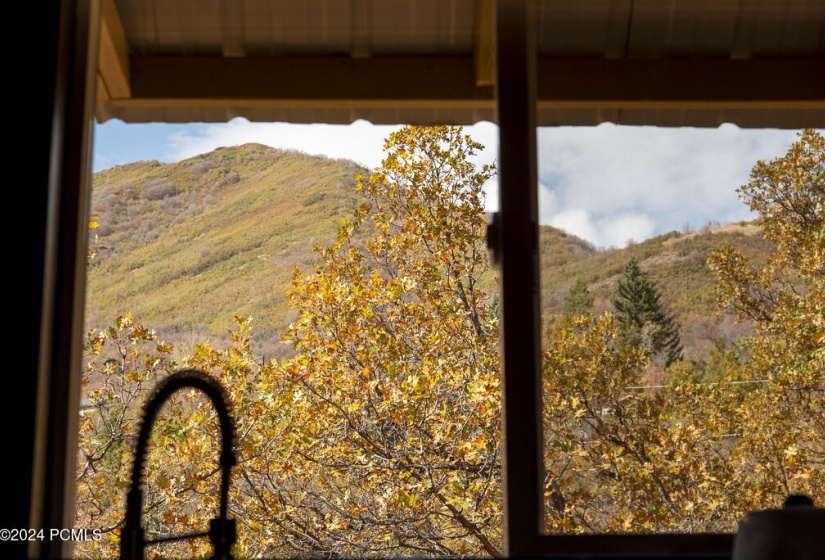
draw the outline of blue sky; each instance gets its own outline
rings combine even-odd
[[[715,129],[602,126],[543,128],[538,131],[540,216],[542,223],[554,225],[603,247],[624,247],[629,240],[638,241],[688,225],[696,230],[710,221],[729,223],[754,217],[736,194],[736,188],[747,182],[751,167],[759,160],[783,156],[798,130],[754,130],[725,125]],[[114,120],[95,126],[93,171],[142,160],[177,161],[221,147],[256,142],[275,147],[352,160],[371,168],[381,165],[383,140],[396,126],[375,126],[362,121],[349,125],[301,125],[281,123],[252,123],[240,118],[225,124],[127,124]],[[497,126],[482,122],[464,130],[487,147],[478,158],[479,163],[493,163],[497,157]],[[489,209],[497,206],[497,182],[487,184]]]

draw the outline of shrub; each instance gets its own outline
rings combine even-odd
[[[201,175],[215,168],[216,166],[214,163],[208,160],[203,160],[192,165],[190,169],[191,172],[196,175]]]
[[[148,182],[144,193],[145,198],[152,201],[160,200],[169,197],[174,196],[178,194],[178,188],[166,179],[162,179]]]

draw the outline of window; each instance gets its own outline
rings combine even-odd
[[[815,212],[817,159],[822,157],[822,139],[815,131],[745,130],[726,125],[718,129],[669,129],[606,125],[587,129],[540,129],[540,233],[543,411],[546,525],[548,533],[582,534],[732,533],[748,511],[780,507],[788,494],[820,495],[822,489],[805,481],[819,476],[818,454],[825,444],[815,427],[824,404],[819,390],[823,377],[804,329],[787,334],[795,313],[817,299],[813,269],[796,258],[779,257],[780,247],[798,247],[820,226]],[[778,233],[780,224],[799,221],[800,238]],[[761,274],[768,261],[777,270],[766,283]],[[794,168],[794,180],[781,170]]]
[[[544,25],[548,13],[567,26],[573,37],[552,33],[542,36],[569,40],[562,43],[558,58],[572,56],[574,60],[542,62],[539,107],[548,126],[563,116],[570,121],[607,110],[605,118],[638,123],[654,121],[653,112],[675,124],[715,125],[727,117],[743,124],[770,123],[791,128],[822,124],[821,53],[804,41],[807,31],[821,27],[821,12],[807,5],[777,13],[745,14],[718,28],[695,24],[696,32],[668,26],[670,16],[623,12],[617,17],[605,15],[607,48],[574,48],[579,39],[588,36],[554,2],[540,2],[540,17],[532,19],[522,3],[499,4],[498,31],[502,77],[499,115],[503,135],[502,184],[515,186],[502,196],[502,236],[504,289],[507,410],[509,553],[520,554],[590,550],[665,553],[698,543],[692,550],[726,553],[732,537],[613,537],[576,540],[540,536],[542,484],[538,412],[539,330],[537,274],[523,275],[534,268],[536,196],[514,185],[535,185],[533,100],[524,61],[533,60],[528,43],[517,44],[532,20]],[[80,282],[77,272],[82,263],[83,189],[88,128],[84,119],[88,53],[95,49],[89,42],[88,3],[80,1],[53,7],[46,18],[56,33],[43,72],[57,99],[42,103],[49,122],[41,122],[40,158],[44,163],[35,196],[39,212],[38,252],[41,246],[45,271],[33,270],[29,300],[42,312],[42,322],[31,329],[32,340],[37,339],[38,375],[23,376],[29,381],[24,399],[36,413],[36,426],[25,432],[32,459],[20,462],[17,479],[32,482],[32,498],[28,510],[14,514],[18,525],[65,526],[72,457],[66,446],[73,416],[70,395],[76,394],[79,335]],[[204,114],[229,113],[246,102],[253,112],[261,107],[260,99],[220,97],[242,81],[251,93],[250,81],[230,79],[203,82],[212,87],[210,101],[199,109]],[[439,92],[412,101],[438,104],[449,97],[444,90],[472,91],[464,117],[476,110],[487,116],[494,109],[491,92],[464,85],[457,70]],[[180,96],[192,89],[135,90],[136,101],[161,112],[188,101]],[[352,97],[318,101],[318,93],[333,89],[319,87],[309,101],[321,114],[336,115],[352,110]],[[227,43],[220,50],[228,56],[238,55],[240,13],[225,13]],[[139,52],[132,52],[139,73],[159,71],[173,81],[175,68],[155,66]],[[261,60],[239,61],[234,79],[246,73],[262,81]],[[368,29],[371,21],[355,2],[355,29]],[[61,557],[62,543],[32,544]],[[370,46],[362,32],[357,50],[361,57]],[[588,6],[575,14],[602,22]],[[681,36],[682,41],[670,52],[661,45]],[[704,23],[703,14],[690,12],[685,20]],[[722,42],[729,51],[721,54],[710,45]],[[530,285],[512,284],[520,272]],[[637,53],[639,45],[652,45],[653,52]],[[765,76],[772,76],[770,88],[763,88]],[[625,65],[622,56],[640,55]],[[374,115],[389,110],[374,104]],[[384,68],[398,68],[398,60],[389,62]],[[355,79],[334,84],[365,84]],[[119,1],[118,6],[135,8],[135,4]],[[426,70],[431,61],[424,61],[417,68]],[[748,105],[765,111],[746,111]]]
[[[105,538],[76,545],[79,556],[115,555],[120,542],[108,538],[123,516],[127,460],[134,446],[139,405],[170,369],[198,367],[220,380],[231,395],[237,432],[237,463],[227,506],[238,523],[238,556],[280,557],[341,555],[350,556],[497,556],[502,536],[499,331],[495,309],[497,286],[485,245],[484,187],[495,172],[476,142],[456,127],[393,127],[368,157],[384,162],[371,172],[350,161],[251,143],[225,147],[170,163],[138,162],[105,169],[94,176],[92,208],[100,248],[90,262],[87,300],[88,350],[84,365],[84,394],[89,400],[81,425],[76,526],[103,528]],[[216,514],[218,430],[194,395],[162,409],[153,433],[158,442],[148,456],[144,476],[146,538],[151,540],[203,530]],[[327,135],[346,134],[352,144],[373,133],[364,125],[345,130],[314,126],[313,150],[336,150]],[[174,542],[152,551],[187,557],[208,552],[208,542]],[[289,127],[235,122],[215,129],[259,136]],[[231,328],[228,342],[220,334]]]

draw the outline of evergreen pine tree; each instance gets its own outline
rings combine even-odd
[[[682,359],[682,347],[679,336],[678,327],[673,316],[664,309],[658,287],[648,274],[641,270],[635,258],[631,258],[625,266],[624,273],[618,282],[611,301],[616,311],[618,319],[624,330],[628,342],[648,348],[653,356],[663,355],[665,359],[665,368],[674,362]]]
[[[589,314],[594,302],[594,299],[588,288],[586,283],[579,277],[571,288],[569,294],[564,299],[565,306],[564,311],[564,315],[584,315]]]

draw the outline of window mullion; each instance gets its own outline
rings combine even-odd
[[[505,555],[514,556],[535,554],[544,523],[542,483],[543,474],[541,420],[539,276],[537,246],[538,203],[537,198],[535,32],[533,28],[534,2],[530,0],[497,2],[497,94],[500,141],[499,175],[500,181],[500,227],[497,232],[501,271],[503,381],[504,422],[503,427],[504,462],[503,477],[505,501]]]

